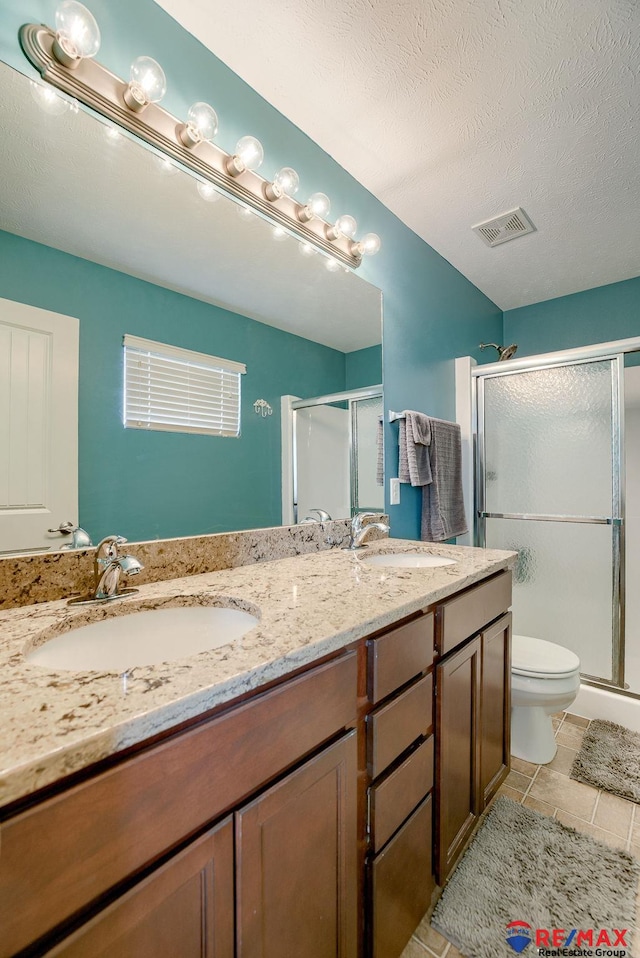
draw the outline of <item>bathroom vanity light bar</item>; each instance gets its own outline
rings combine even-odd
[[[148,57],[134,61],[130,82],[125,82],[92,58],[99,47],[99,30],[90,12],[74,0],[64,0],[56,14],[57,32],[44,25],[26,24],[20,29],[20,41],[24,53],[46,81],[138,137],[219,188],[347,266],[357,269],[364,255],[376,253],[381,245],[377,234],[368,234],[359,241],[355,239],[356,222],[349,216],[340,216],[333,225],[326,222],[329,202],[324,194],[314,194],[307,203],[299,203],[291,196],[297,189],[297,174],[289,168],[280,169],[271,183],[254,171],[262,160],[262,147],[254,137],[244,137],[238,144],[234,156],[225,152],[212,141],[217,129],[217,117],[214,110],[205,103],[194,104],[185,122],[166,112],[157,101],[163,96],[165,77],[160,66]],[[60,28],[60,12],[73,13],[76,34]],[[91,44],[91,33],[98,39]]]

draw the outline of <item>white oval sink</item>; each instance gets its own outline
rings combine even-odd
[[[133,609],[129,614],[119,614],[69,630],[50,639],[26,654],[26,662],[54,670],[124,671],[135,666],[152,665],[183,658],[226,645],[243,636],[259,622],[257,617],[241,609],[208,605],[191,605],[138,611]]]
[[[455,564],[457,560],[442,556],[418,552],[405,552],[401,553],[379,553],[363,557],[361,560],[368,564],[386,567],[423,568],[430,568]]]

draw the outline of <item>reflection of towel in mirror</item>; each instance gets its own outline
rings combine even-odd
[[[399,442],[399,480],[423,487],[421,539],[427,541],[442,541],[468,532],[462,490],[461,432],[458,424],[431,418],[413,411],[406,411],[404,420],[400,419]]]
[[[379,415],[377,423],[376,440],[377,450],[376,473],[376,481],[377,485],[382,486],[384,485],[384,436],[383,417]]]

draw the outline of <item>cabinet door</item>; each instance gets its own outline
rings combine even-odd
[[[47,958],[175,958],[234,958],[233,821],[229,818],[214,829],[192,843],[107,907],[94,918],[47,953]]]
[[[481,655],[481,639],[477,636],[439,664],[436,670],[436,798],[436,875],[438,884],[443,884],[474,827],[480,812],[479,787],[479,746]]]
[[[482,808],[486,806],[508,774],[510,762],[510,728],[511,614],[507,614],[482,634],[482,665],[480,769]]]
[[[432,865],[432,800],[430,795],[419,806],[377,857],[369,864],[369,881],[371,902],[369,928],[371,958],[398,958],[429,907],[433,890]]]
[[[309,761],[260,796],[236,814],[236,862],[237,958],[355,958],[357,951],[357,814],[357,733],[353,731]]]

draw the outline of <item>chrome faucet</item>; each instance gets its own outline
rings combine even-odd
[[[377,514],[372,512],[363,512],[353,516],[351,524],[351,531],[349,544],[345,549],[352,551],[365,547],[364,540],[368,535],[370,530],[376,529],[386,534],[390,531],[389,524],[382,522],[370,522],[364,526],[364,521],[371,518],[375,519]]]
[[[300,524],[315,523],[323,523],[331,520],[331,515],[323,509],[315,508],[311,508],[307,516],[299,522]]]
[[[136,558],[130,555],[119,555],[119,546],[123,545],[127,540],[121,536],[112,535],[105,538],[97,545],[94,560],[94,585],[93,592],[88,595],[67,600],[69,605],[107,602],[139,591],[134,588],[121,588],[120,583],[123,574],[127,576],[137,575],[144,567]]]
[[[104,538],[97,547],[94,559],[94,600],[107,600],[138,591],[137,589],[120,589],[120,582],[123,573],[127,576],[137,575],[143,568],[142,564],[132,556],[119,554],[119,546],[124,544],[128,540],[121,536],[112,535]]]

